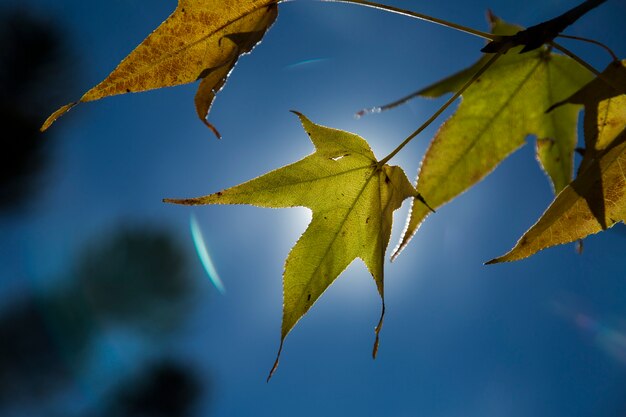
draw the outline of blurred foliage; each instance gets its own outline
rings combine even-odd
[[[98,241],[85,250],[76,270],[76,283],[99,318],[125,325],[132,325],[143,330],[160,332],[176,327],[185,309],[185,304],[192,289],[192,284],[186,261],[185,253],[169,235],[161,231],[128,229],[119,231],[107,239]]]
[[[178,327],[192,305],[190,296],[193,292],[193,282],[182,247],[166,231],[144,228],[118,230],[105,239],[98,238],[84,250],[75,269],[60,281],[60,285],[40,294],[26,296],[14,302],[0,317],[0,412],[4,407],[14,407],[23,404],[36,404],[35,400],[44,402],[67,388],[87,369],[94,369],[93,360],[99,360],[94,354],[98,337],[112,328],[123,326],[126,333],[144,342],[154,352],[154,336],[165,337]],[[129,391],[122,402],[128,410],[149,407],[150,397],[159,403],[153,407],[177,411],[170,414],[140,413],[115,415],[179,415],[184,416],[182,403],[197,395],[197,383],[183,371],[172,365],[163,365],[154,369],[143,391]],[[151,397],[144,392],[157,392]],[[168,395],[158,394],[170,391]]]
[[[113,416],[120,417],[184,417],[190,415],[194,405],[199,396],[203,391],[200,383],[192,369],[174,361],[165,360],[149,367],[138,378],[131,378],[114,393],[110,402],[98,416],[105,417]]]
[[[56,285],[16,298],[0,312],[0,415],[23,410],[39,410],[45,415],[58,408],[57,415],[65,415],[63,401],[71,401],[73,386],[87,373],[106,365],[94,362],[101,360],[98,343],[112,330],[123,326],[125,335],[141,341],[155,353],[154,336],[165,337],[178,327],[190,308],[193,285],[184,251],[168,232],[145,227],[117,230],[86,245],[74,267],[53,281]],[[0,155],[0,212],[23,212],[29,201],[35,201],[33,192],[49,157],[51,140],[39,132],[41,117],[58,100],[75,71],[62,31],[53,21],[21,10],[0,9],[0,121],[4,130],[1,139],[4,151]],[[140,378],[133,377],[138,370],[122,369],[120,388],[115,388],[105,404],[93,404],[94,410],[110,409],[109,416],[186,416],[201,392],[200,384],[190,370],[171,361],[151,365],[148,370],[142,370],[144,358],[137,358]]]
[[[15,303],[0,319],[0,394],[0,406],[8,402],[17,402],[30,401],[47,397],[49,393],[65,386],[69,380],[71,365],[68,361],[78,361],[82,360],[88,342],[94,330],[93,323],[87,316],[78,311],[76,300],[59,295],[52,295],[40,300],[33,297],[23,299]]]
[[[59,92],[65,89],[75,70],[75,65],[69,65],[70,57],[63,34],[57,25],[45,19],[17,10],[0,10],[0,122],[3,128],[0,142],[4,150],[0,153],[0,211],[23,208],[26,198],[36,185],[36,176],[45,165],[50,144],[50,138],[43,137],[39,131],[41,117],[60,96]]]

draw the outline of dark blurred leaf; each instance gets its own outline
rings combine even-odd
[[[549,20],[520,31],[514,35],[504,36],[497,38],[485,46],[481,51],[486,53],[505,52],[512,48],[519,46],[525,46],[521,50],[522,53],[536,49],[547,43],[551,42],[552,40],[586,13],[604,3],[607,0],[587,0],[559,16]]]
[[[60,30],[53,24],[45,20],[17,11],[8,11],[0,14],[0,121],[3,131],[0,141],[3,150],[0,154],[0,211],[19,208],[35,185],[36,176],[45,165],[50,140],[44,140],[38,132],[41,114],[50,108],[50,103],[58,99],[54,93],[70,79],[74,66],[65,65],[69,59]]]
[[[70,294],[38,299],[33,297],[25,298],[14,304],[0,319],[0,405],[9,402],[13,403],[23,401],[31,402],[36,399],[46,398],[60,389],[70,380],[70,371],[73,367],[81,365],[93,330],[93,324],[84,311],[81,301]]]
[[[78,266],[77,279],[89,302],[99,316],[122,325],[133,325],[149,331],[162,331],[175,326],[187,310],[188,300],[193,284],[186,263],[185,253],[167,232],[146,229],[141,230],[122,230],[102,241],[96,241],[85,252]]]
[[[35,297],[25,297],[6,309],[0,317],[0,409],[7,404],[48,400],[73,382],[76,373],[84,369],[91,350],[91,342],[104,328],[99,325],[103,319],[117,325],[121,325],[141,338],[175,328],[191,306],[189,298],[193,284],[187,269],[183,250],[167,232],[145,228],[140,230],[120,230],[104,241],[96,240],[80,259],[77,276],[68,273],[69,280],[60,281],[61,285]]]
[[[98,415],[110,417],[184,417],[189,415],[200,395],[205,391],[192,369],[171,361],[166,361],[155,365],[145,371],[137,378],[130,379],[114,394],[111,402],[104,412]]]

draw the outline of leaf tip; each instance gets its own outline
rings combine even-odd
[[[284,340],[284,338],[281,338],[281,340],[279,348],[277,354],[277,356],[273,365],[266,380],[266,383],[269,383],[270,380],[274,374],[278,367],[279,363],[280,356],[282,351]]]
[[[385,304],[383,299],[382,305],[382,309],[380,318],[378,324],[375,328],[375,339],[372,352],[372,357],[374,360],[376,359],[379,347],[379,335],[382,328],[384,319],[385,311]]]
[[[203,203],[200,198],[175,199],[173,198],[165,198],[161,201],[169,204],[190,205],[198,205]]]
[[[60,117],[66,113],[80,102],[73,102],[63,106],[50,115],[45,121],[40,128],[40,132],[44,132]]]
[[[368,114],[380,113],[383,111],[382,107],[378,106],[375,107],[365,108],[358,111],[354,114],[355,119],[359,119],[364,116]]]
[[[428,214],[428,213],[421,217],[417,223],[413,223],[413,214],[411,213],[407,219],[405,227],[400,240],[396,246],[393,250],[390,258],[390,262],[394,262],[396,259],[409,243],[417,232],[420,225]],[[431,207],[420,193],[416,191],[412,204],[415,204],[415,200],[420,201],[432,214],[437,212]]]
[[[428,208],[432,213],[436,213],[435,209],[432,208],[427,202],[422,195],[418,192],[417,193],[414,197],[418,200]]]
[[[529,255],[524,256],[520,256],[518,252],[516,252],[517,246],[507,253],[501,256],[492,259],[484,263],[483,265],[490,265],[502,263],[507,262],[512,262],[520,260],[525,258],[529,256]]]
[[[407,224],[404,231],[401,239],[393,250],[390,258],[390,262],[394,262],[396,259],[405,248],[414,235],[415,233],[414,231],[412,235],[408,230],[409,225],[409,221],[407,219]]]
[[[493,30],[495,26],[500,20],[500,18],[494,13],[492,9],[488,8],[490,9],[487,9],[486,14],[487,20],[490,26],[490,29]]]
[[[302,125],[304,129],[310,137],[309,127],[314,124],[310,119],[300,112],[293,109],[289,111],[294,114],[299,118]]]
[[[218,139],[222,139],[222,136],[215,126],[206,120],[206,118],[202,119],[201,117],[201,120],[213,133],[217,138]]]

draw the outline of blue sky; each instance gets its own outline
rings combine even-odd
[[[403,254],[386,268],[386,317],[377,361],[369,356],[381,303],[372,280],[360,261],[352,264],[287,338],[279,370],[269,384],[264,383],[278,347],[281,312],[281,274],[287,253],[311,218],[306,209],[272,210],[249,207],[184,207],[161,204],[163,197],[189,197],[212,193],[306,156],[313,149],[291,109],[296,109],[317,123],[351,131],[367,138],[378,158],[387,154],[435,110],[441,101],[417,100],[393,111],[356,120],[352,114],[363,107],[386,103],[473,63],[483,42],[479,39],[420,21],[350,5],[297,1],[281,5],[278,20],[252,54],[241,59],[224,90],[218,95],[209,118],[224,136],[220,142],[197,120],[193,106],[194,85],[111,98],[78,106],[55,124],[48,136],[55,139],[51,167],[46,171],[33,208],[25,214],[0,219],[4,238],[0,246],[0,308],[19,293],[41,291],[74,262],[85,242],[123,224],[159,224],[174,232],[190,253],[199,289],[195,306],[182,331],[161,347],[185,358],[214,382],[215,396],[198,406],[197,415],[234,416],[484,416],[626,416],[626,226],[587,238],[582,256],[569,245],[547,250],[530,259],[512,264],[483,266],[483,262],[507,251],[552,200],[550,185],[535,161],[533,138],[485,180],[428,219]],[[104,78],[130,51],[174,9],[176,2],[45,0],[7,1],[61,23],[73,49],[78,76],[73,87],[79,94]],[[578,4],[577,0],[394,2],[389,3],[485,30],[487,8],[511,22],[527,26],[554,16]],[[103,339],[91,370],[75,373],[77,403],[88,403],[105,392],[113,373],[151,354],[111,335]],[[608,43],[620,57],[626,57],[625,2],[609,0],[566,31]],[[188,223],[194,213],[227,292],[223,295],[212,287],[195,255]],[[436,122],[393,160],[413,179],[426,146],[436,130]],[[562,42],[600,69],[609,63],[609,56],[594,46],[566,41]],[[398,240],[408,206],[397,211],[391,246]]]

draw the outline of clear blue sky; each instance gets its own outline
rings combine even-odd
[[[360,261],[343,274],[287,338],[279,370],[268,385],[264,382],[278,348],[282,300],[281,274],[285,257],[310,220],[306,209],[272,210],[249,207],[182,207],[161,204],[163,197],[189,197],[212,193],[306,156],[313,148],[290,109],[296,109],[318,123],[355,132],[366,138],[379,158],[387,154],[435,110],[440,101],[418,100],[396,110],[355,120],[353,113],[364,107],[386,103],[468,65],[477,59],[482,40],[431,24],[352,5],[299,1],[281,5],[277,22],[252,54],[241,58],[225,89],[219,94],[209,118],[224,136],[220,142],[197,120],[193,106],[194,85],[112,98],[79,106],[53,126],[54,155],[33,209],[24,215],[1,219],[0,272],[0,307],[20,292],[37,291],[73,263],[85,242],[121,224],[161,224],[174,231],[194,256],[188,225],[191,213],[196,215],[227,292],[222,296],[211,286],[198,260],[192,257],[199,288],[199,303],[180,334],[166,342],[166,348],[184,357],[214,382],[215,396],[198,407],[197,416],[329,416],[528,417],[626,417],[626,228],[622,225],[586,240],[584,254],[577,255],[572,245],[547,250],[530,259],[512,264],[483,266],[483,262],[507,251],[552,200],[550,186],[534,159],[533,138],[483,182],[429,218],[400,258],[386,269],[387,314],[377,361],[369,356],[381,303],[372,280]],[[70,38],[78,74],[74,87],[79,94],[104,78],[131,50],[175,8],[175,1],[102,0],[7,0],[60,23]],[[389,3],[485,30],[487,8],[509,21],[527,26],[554,16],[578,4],[578,0],[519,1],[453,0],[444,2],[396,1]],[[611,46],[620,57],[626,57],[626,2],[609,0],[566,31],[570,34],[598,39]],[[102,362],[74,376],[85,403],[100,395],[109,375],[147,356],[111,336],[102,345]],[[413,177],[434,130],[432,126],[392,161]],[[563,41],[599,69],[609,63],[609,56],[594,46]],[[391,246],[397,241],[408,209],[408,203],[396,214]]]

